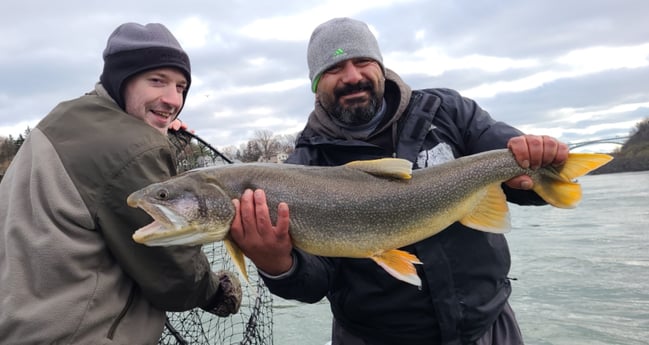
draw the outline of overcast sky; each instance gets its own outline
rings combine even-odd
[[[397,72],[414,89],[440,87],[452,88],[475,100],[495,118],[509,123],[528,133],[552,135],[569,142],[628,135],[637,122],[649,116],[649,0],[385,0],[193,1],[132,0],[92,1],[24,1],[5,1],[0,17],[0,136],[16,135],[33,126],[59,102],[77,97],[90,90],[98,79],[103,65],[101,55],[108,36],[122,22],[162,22],[174,33],[190,56],[193,81],[185,107],[180,117],[204,139],[218,148],[247,142],[257,130],[269,130],[276,134],[294,134],[303,128],[315,100],[309,88],[306,49],[311,32],[318,24],[335,17],[347,16],[367,22],[377,37],[383,53],[385,66]]]

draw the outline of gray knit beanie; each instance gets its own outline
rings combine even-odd
[[[339,62],[350,59],[357,58],[369,58],[377,61],[385,74],[381,53],[376,39],[367,25],[363,22],[349,18],[334,18],[317,26],[311,36],[308,46],[307,58],[309,70],[309,77],[311,81],[312,91],[316,92],[318,83],[322,73]]]
[[[107,45],[103,53],[104,66],[100,81],[110,95],[122,109],[126,109],[123,97],[123,88],[126,80],[135,75],[148,70],[165,67],[174,67],[179,69],[187,79],[187,87],[182,96],[185,100],[191,81],[191,70],[188,56],[170,31],[163,24],[153,23],[142,25],[135,23],[125,23],[116,28],[108,38]]]

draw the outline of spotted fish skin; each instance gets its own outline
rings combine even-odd
[[[563,208],[574,208],[581,199],[581,186],[573,180],[609,162],[613,158],[605,154],[572,153],[563,166],[542,168],[534,170],[520,168],[510,151],[503,149],[462,157],[452,161],[412,172],[410,161],[394,158],[353,162],[337,167],[318,167],[283,164],[244,164],[196,169],[134,192],[128,199],[129,205],[142,208],[155,219],[153,223],[135,232],[134,241],[149,245],[199,244],[223,240],[228,241],[228,233],[235,211],[231,200],[239,197],[247,189],[264,189],[274,222],[278,203],[287,202],[290,210],[290,233],[294,246],[314,255],[355,258],[371,258],[395,277],[415,285],[422,284],[413,265],[421,262],[415,256],[397,249],[434,235],[457,221],[476,230],[501,233],[510,229],[508,206],[500,183],[525,173],[533,178],[535,192],[551,205]],[[237,247],[228,242],[231,255],[242,265],[243,259]]]

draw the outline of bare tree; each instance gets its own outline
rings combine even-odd
[[[295,148],[295,142],[297,137],[297,133],[293,134],[287,134],[275,136],[278,143],[278,152],[289,154],[293,152]]]
[[[229,145],[229,146],[222,148],[221,151],[225,156],[231,159],[240,160],[241,158],[240,159],[241,154],[239,149],[238,149],[233,145]]]
[[[243,162],[254,162],[259,161],[262,156],[262,151],[260,150],[260,146],[255,139],[248,141],[246,144],[242,144],[240,159]]]
[[[279,144],[276,138],[271,131],[267,130],[255,130],[255,136],[252,140],[257,144],[260,152],[260,156],[263,160],[268,161],[278,153]]]
[[[240,145],[238,148],[234,146],[227,146],[221,150],[225,155],[233,159],[239,160],[243,162],[272,161],[280,153],[284,153],[289,154],[293,152],[295,148],[295,142],[299,133],[291,134],[275,135],[269,130],[257,130],[254,137],[247,142]]]

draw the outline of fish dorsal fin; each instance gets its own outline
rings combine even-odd
[[[477,230],[495,233],[504,233],[509,231],[511,227],[509,212],[506,197],[499,182],[486,187],[484,195],[472,210],[470,210],[469,214],[460,220],[463,225]]]
[[[407,180],[411,178],[412,174],[412,163],[406,159],[396,158],[380,158],[382,159],[368,160],[363,160],[353,161],[346,164],[343,166],[363,171],[370,174],[381,177],[388,177]]]

